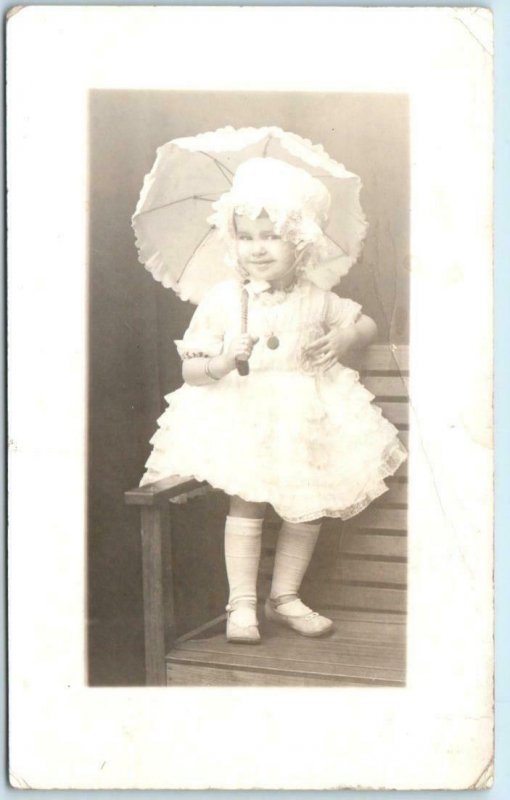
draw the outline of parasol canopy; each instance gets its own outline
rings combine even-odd
[[[155,162],[151,171],[145,178],[138,203],[132,219],[140,261],[163,286],[172,288],[181,299],[197,304],[213,285],[237,274],[228,263],[225,240],[210,220],[214,204],[231,189],[236,169],[250,158],[275,158],[305,170],[324,184],[331,198],[329,218],[324,227],[324,240],[328,246],[323,249],[320,261],[306,267],[307,277],[322,288],[329,289],[336,285],[358,258],[368,226],[360,204],[361,179],[326,153],[323,147],[277,127],[235,129],[227,127],[191,137],[174,139],[158,148]]]

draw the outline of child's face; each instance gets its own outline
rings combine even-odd
[[[282,239],[274,230],[274,226],[270,218],[264,214],[253,220],[248,217],[235,214],[236,241],[238,258],[240,264],[253,279],[273,282],[287,277],[291,280],[294,272],[292,268],[296,259],[296,250],[295,245]]]

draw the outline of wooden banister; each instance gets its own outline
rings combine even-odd
[[[171,499],[182,494],[186,494],[195,489],[205,485],[205,482],[200,482],[190,477],[172,476],[153,483],[126,491],[124,495],[126,505],[152,506],[163,505]]]

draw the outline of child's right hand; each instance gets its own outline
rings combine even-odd
[[[226,356],[231,370],[235,369],[237,360],[244,361],[249,359],[253,350],[254,345],[258,342],[259,338],[246,333],[235,338],[230,344],[225,354]]]

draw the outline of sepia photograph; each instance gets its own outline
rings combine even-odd
[[[404,685],[406,612],[406,451],[408,422],[409,230],[409,99],[405,95],[304,93],[221,93],[96,91],[90,95],[90,227],[89,608],[90,685],[134,684],[275,686]]]
[[[7,27],[9,342],[9,765],[11,785],[16,788],[105,790],[446,790],[491,788],[494,779],[493,316],[492,16],[480,8],[144,7],[40,7],[13,8]]]

